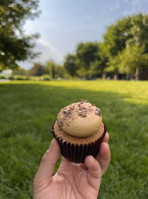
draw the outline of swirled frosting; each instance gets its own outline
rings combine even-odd
[[[59,113],[57,119],[58,126],[59,126],[61,130],[69,135],[77,137],[88,137],[96,133],[99,129],[102,122],[102,117],[101,110],[95,106],[96,105],[90,103],[85,100],[81,100],[80,102],[71,104],[70,105],[63,108]]]

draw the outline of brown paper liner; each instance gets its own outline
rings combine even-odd
[[[61,152],[62,155],[67,159],[72,162],[79,163],[84,163],[85,161],[86,156],[91,155],[95,158],[99,152],[100,146],[105,136],[106,132],[106,127],[104,123],[104,131],[101,137],[94,142],[92,142],[85,144],[71,144],[71,143],[64,140],[60,137],[56,136],[55,132],[54,131],[54,124],[52,128],[52,133],[55,138],[59,144]]]

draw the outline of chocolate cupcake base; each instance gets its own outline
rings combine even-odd
[[[59,144],[61,152],[62,155],[67,159],[72,162],[79,163],[84,163],[85,161],[86,156],[91,155],[95,158],[99,152],[100,146],[105,136],[106,132],[106,128],[104,123],[102,122],[101,126],[99,130],[95,135],[85,138],[78,138],[68,135],[61,131],[61,130],[58,126],[56,121],[52,128],[52,133],[55,138]]]

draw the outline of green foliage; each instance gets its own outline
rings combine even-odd
[[[31,82],[15,81],[14,82],[0,83],[0,147],[0,197],[4,199],[12,199],[23,198],[25,199],[32,198],[32,189],[33,179],[38,168],[41,158],[48,148],[50,142],[53,138],[51,131],[52,124],[55,122],[57,115],[61,108],[71,103],[77,102],[82,99],[86,99],[102,109],[103,119],[107,127],[110,138],[109,143],[111,151],[111,162],[107,172],[102,178],[101,186],[98,199],[148,199],[148,193],[147,187],[148,183],[148,152],[147,148],[148,138],[148,116],[147,112],[148,104],[148,82],[122,81],[67,81]],[[59,163],[58,161],[56,168],[58,168]]]
[[[42,75],[40,78],[40,80],[46,81],[50,81],[51,79],[52,78],[48,75]]]
[[[45,66],[49,72],[49,74],[54,80],[55,76],[55,69],[56,65],[54,61],[51,60],[46,62],[46,66]]]
[[[78,44],[76,50],[76,64],[79,68],[77,72],[79,76],[86,76],[87,78],[92,76],[93,75],[96,68],[97,65],[98,67],[98,62],[100,59],[98,52],[99,51],[99,47],[97,42],[90,42],[82,43],[82,42]]]
[[[145,15],[139,14],[134,16],[124,18],[118,21],[115,25],[109,26],[107,32],[104,36],[104,40],[102,44],[103,50],[106,54],[108,58],[108,64],[107,62],[108,67],[104,70],[107,72],[119,73],[134,74],[135,70],[138,69],[148,68],[148,63],[147,59],[148,55],[148,39],[147,35],[148,27],[148,15]]]
[[[127,41],[127,44],[128,46],[135,45],[135,44],[141,46],[139,47],[144,46],[144,53],[148,53],[148,35],[147,37],[148,29],[148,15],[147,15],[137,14],[139,15],[132,16],[131,19],[131,27],[129,31],[129,34],[131,34],[131,38]]]
[[[78,61],[79,65],[82,65],[85,69],[89,69],[90,67],[90,63],[96,61],[98,58],[98,43],[96,42],[90,42],[82,43],[82,42],[78,44],[76,50],[77,63]]]
[[[130,74],[135,72],[136,68],[143,69],[147,67],[148,69],[148,54],[143,54],[144,50],[144,46],[140,47],[137,45],[133,45],[135,46],[130,46],[126,48],[120,53],[119,52],[118,59],[119,63],[118,64],[119,72],[123,73]]]
[[[84,43],[80,42],[77,46],[75,52],[75,54],[69,54],[65,57],[64,66],[66,70],[72,77],[75,76],[83,77],[87,78],[91,78],[91,77],[100,73],[104,67],[104,63],[105,57],[104,59],[104,54],[101,54],[100,50],[99,52],[99,44],[96,42],[88,42]]]
[[[134,74],[137,68],[139,69],[143,69],[148,68],[148,54],[144,54],[144,46],[140,47],[137,45],[132,45],[134,46],[129,46],[127,47],[116,56],[110,58],[108,64],[110,66],[105,69],[106,72],[111,72],[118,73],[118,72],[122,74]]]
[[[57,64],[52,60],[48,61],[47,61],[45,65],[45,67],[48,71],[49,74],[52,79],[59,78],[65,78],[67,75],[65,67],[63,65],[59,65]]]
[[[28,71],[28,75],[35,76],[40,76],[44,74],[49,74],[49,72],[47,68],[41,64],[39,63],[35,63],[33,67]]]
[[[7,78],[10,80],[30,80],[30,77],[29,76],[21,75],[12,75]]]
[[[74,76],[78,73],[76,72],[78,68],[76,62],[76,56],[71,54],[67,54],[66,58],[65,56],[64,67],[68,73],[72,78]]]
[[[6,76],[4,74],[0,74],[0,79],[6,79]]]
[[[16,0],[1,0],[0,3],[0,70],[4,68],[14,68],[18,66],[18,61],[23,61],[29,58],[33,58],[38,54],[31,51],[34,46],[33,40],[39,36],[36,34],[28,36],[23,34],[23,30],[22,27],[26,19],[30,18],[34,19],[39,13],[38,9],[38,5],[39,1],[37,0],[20,0],[22,1]]]
[[[138,74],[140,69],[148,69],[148,39],[147,35],[148,29],[148,15],[139,14],[132,16],[123,18],[119,20],[114,24],[108,27],[106,32],[103,36],[103,41],[98,43],[96,42],[87,42],[83,43],[83,42],[78,43],[74,54],[68,54],[65,59],[64,66],[67,71],[71,76],[75,76],[84,77],[88,79],[99,76],[101,74],[105,74],[105,72],[109,73],[114,74],[114,79],[118,73],[125,74],[134,74],[136,69]],[[139,74],[136,75],[139,76]]]
[[[102,45],[104,52],[108,58],[115,56],[126,47],[126,41],[132,36],[129,34],[129,30],[131,27],[131,22],[130,17],[127,17],[117,21],[116,24],[112,25],[107,28],[107,31],[103,36],[104,39]]]
[[[64,78],[68,77],[68,75],[64,66],[60,65],[56,65],[55,70],[55,78]]]
[[[45,65],[43,65],[39,63],[35,63],[34,66],[26,73],[30,76],[41,76],[41,78],[37,78],[29,77],[33,80],[49,80],[57,78],[66,78],[67,76],[66,70],[65,70],[64,66],[56,64],[54,61],[47,61]]]

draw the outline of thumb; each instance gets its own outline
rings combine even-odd
[[[52,179],[52,175],[53,175],[56,163],[59,158],[60,154],[61,154],[59,146],[56,140],[54,138],[51,143],[49,148],[45,154],[42,159],[38,170],[34,179],[34,183],[36,183],[45,179],[50,179],[48,180]]]
[[[103,144],[101,144],[99,153],[96,158],[99,162],[101,167],[102,173],[102,175],[106,172],[107,168],[108,168],[111,157],[110,148],[109,150],[109,145],[107,143],[103,142],[101,143]]]

